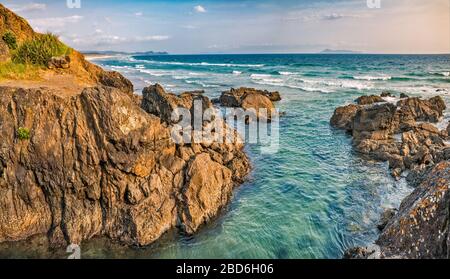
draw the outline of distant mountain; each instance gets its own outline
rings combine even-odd
[[[319,53],[324,54],[355,54],[362,53],[358,51],[346,50],[336,50],[330,49],[326,49],[322,51]]]
[[[153,51],[139,52],[133,52],[113,51],[83,51],[82,53],[86,55],[132,55],[139,56],[158,55],[166,55],[169,53],[167,52],[157,52]]]

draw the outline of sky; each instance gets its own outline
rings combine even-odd
[[[219,53],[312,53],[327,49],[359,51],[369,53],[450,53],[450,0],[257,0],[223,0],[207,1],[173,0],[167,1],[153,0],[4,0],[0,2],[28,20],[37,32],[51,32],[57,34],[66,43],[79,50],[154,51],[165,51],[176,54]],[[75,3],[71,8],[66,2]],[[80,6],[75,4],[80,1]]]

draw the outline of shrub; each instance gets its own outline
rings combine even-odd
[[[16,37],[13,32],[7,31],[2,37],[3,41],[8,45],[9,49],[14,50],[17,48],[17,42]]]
[[[66,55],[70,54],[70,48],[66,46],[66,45],[59,41],[58,37],[52,34],[48,33],[49,34],[38,34],[32,39],[26,41],[22,44],[18,48],[13,55],[13,62],[19,64],[30,64],[42,66],[46,66],[51,57]]]
[[[20,127],[17,132],[18,136],[19,139],[22,140],[29,140],[30,138],[30,130],[26,128],[22,127]]]

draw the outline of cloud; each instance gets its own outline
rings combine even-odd
[[[60,28],[65,26],[68,24],[74,24],[80,22],[85,17],[78,15],[72,15],[74,16],[62,17],[47,18],[31,19],[30,21],[31,25],[37,29],[37,30],[41,30],[50,28],[54,29],[55,28]]]
[[[182,25],[181,28],[193,30],[191,29],[196,29],[199,27],[192,25]]]
[[[42,3],[27,3],[29,4],[19,5],[13,5],[10,7],[13,11],[18,13],[25,12],[41,11],[46,10],[47,6],[46,4]]]
[[[139,17],[143,16],[143,12],[136,12],[134,15],[138,17]]]
[[[206,13],[207,11],[203,6],[199,5],[198,5],[194,7],[194,11],[198,13]]]

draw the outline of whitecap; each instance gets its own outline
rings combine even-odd
[[[354,76],[353,79],[358,80],[368,80],[366,81],[380,80],[385,81],[390,80],[393,78],[390,76]]]

